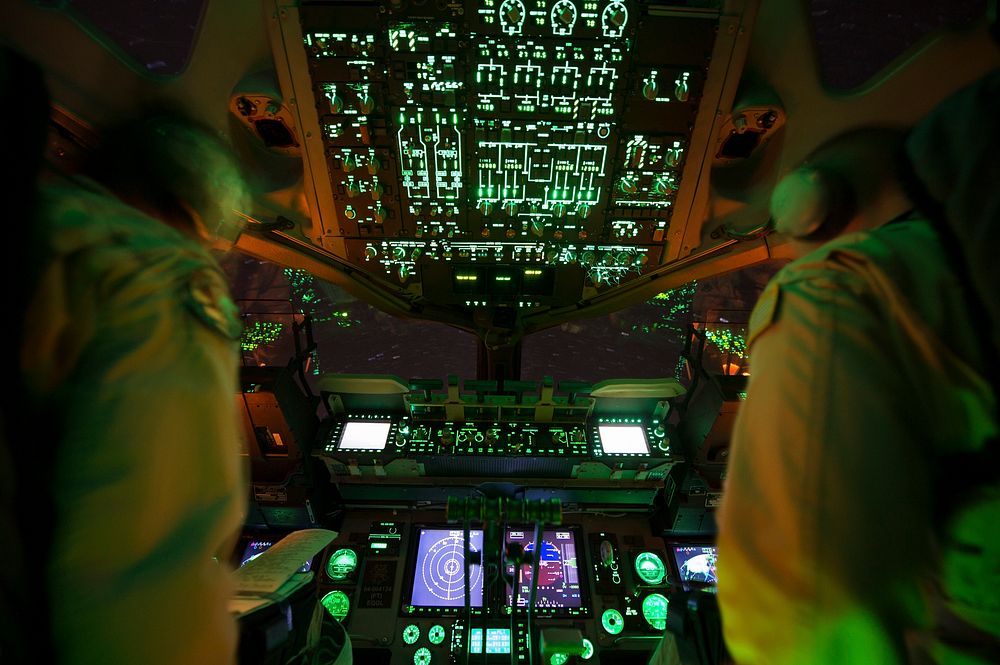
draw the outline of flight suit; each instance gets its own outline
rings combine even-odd
[[[238,347],[240,323],[223,276],[210,252],[181,233],[125,204],[92,182],[81,180],[43,187],[42,223],[48,225],[51,253],[29,307],[20,365],[31,394],[57,422],[58,438],[54,473],[55,528],[47,580],[39,580],[50,596],[53,638],[62,663],[143,664],[223,664],[234,660],[238,627],[226,608],[231,592],[230,554],[246,513],[245,470],[240,459],[240,435],[232,396],[238,392]]]
[[[727,644],[737,664],[986,662],[958,644],[994,641],[1000,631],[1000,539],[995,535],[1000,519],[1000,490],[985,487],[978,501],[955,514],[935,533],[931,528],[936,503],[948,499],[936,493],[950,454],[980,450],[997,431],[994,397],[978,371],[978,348],[963,296],[931,226],[924,220],[911,220],[841,237],[784,267],[767,286],[752,314],[749,339],[751,375],[747,395],[736,420],[718,522],[718,594]]]

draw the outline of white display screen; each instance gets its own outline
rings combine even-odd
[[[351,421],[345,423],[339,444],[338,449],[367,450],[383,450],[386,445],[391,426],[391,422],[363,422]]]
[[[650,454],[643,426],[637,425],[599,425],[598,429],[604,454]]]

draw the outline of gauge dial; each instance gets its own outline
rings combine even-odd
[[[503,0],[499,9],[499,19],[503,32],[510,35],[521,33],[523,24],[526,16],[526,11],[522,0]]]
[[[351,549],[344,548],[338,550],[331,556],[327,565],[327,573],[330,579],[339,581],[347,578],[353,573],[357,565],[357,554]],[[373,247],[368,247],[375,251],[371,258],[377,255],[377,250]]]
[[[428,632],[428,639],[430,643],[436,645],[440,644],[445,640],[446,634],[445,628],[441,625],[433,625]]]
[[[647,584],[660,584],[664,579],[666,575],[666,568],[660,557],[651,552],[642,552],[635,558],[635,570],[640,579]]]
[[[642,612],[645,619],[650,626],[657,630],[664,630],[666,627],[666,622],[668,607],[668,599],[661,594],[655,593],[648,596],[643,600],[642,607]]]
[[[559,35],[568,35],[572,34],[578,15],[576,7],[571,0],[557,0],[550,12],[550,22],[554,34]]]
[[[416,643],[420,636],[420,628],[415,624],[409,624],[404,629],[402,635],[403,641],[408,645]]]
[[[602,625],[606,632],[612,635],[620,634],[624,628],[624,618],[618,610],[610,608],[605,610],[602,616]]]
[[[628,11],[624,3],[619,1],[615,1],[608,4],[604,9],[602,13],[602,32],[605,37],[619,37],[623,35],[628,21]]]
[[[335,590],[325,595],[321,600],[322,605],[332,617],[338,621],[343,621],[346,617],[350,608],[350,600],[346,593],[339,590]]]

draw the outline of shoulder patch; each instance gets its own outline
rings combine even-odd
[[[780,294],[780,289],[777,284],[772,281],[764,290],[758,300],[751,314],[747,344],[747,348],[751,347],[758,336],[767,330],[776,319]]]
[[[201,323],[226,338],[234,341],[240,338],[242,331],[242,325],[239,319],[237,307],[230,297],[227,286],[217,272],[209,268],[202,268],[192,273],[189,279],[186,305]]]

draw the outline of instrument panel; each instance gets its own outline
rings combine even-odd
[[[379,511],[352,511],[335,540],[315,564],[321,602],[351,633],[356,661],[425,665],[462,662],[465,640],[471,640],[472,663],[482,658],[485,638],[485,663],[528,663],[528,649],[535,651],[534,662],[543,662],[538,654],[543,633],[560,629],[579,630],[584,639],[584,653],[574,656],[572,662],[601,663],[602,653],[620,663],[622,652],[635,652],[637,663],[656,647],[666,626],[666,607],[678,581],[677,569],[667,543],[651,535],[644,516],[621,516],[613,534],[600,525],[606,516],[575,514],[563,525],[543,528],[535,607],[530,617],[527,611],[532,566],[506,566],[502,576],[492,563],[498,554],[485,551],[482,525],[469,529],[472,551],[482,553],[484,565],[469,564],[470,613],[466,614],[464,540],[462,524],[444,522],[444,511],[412,510],[388,517]],[[517,542],[529,553],[535,550],[532,525],[509,525],[502,529],[504,547]]]
[[[283,47],[275,55],[292,66],[296,96],[308,91],[310,108],[299,116],[300,129],[319,138],[305,155],[314,176],[320,214],[314,240],[360,269],[445,304],[530,306],[574,302],[586,288],[601,289],[631,280],[662,263],[686,167],[698,170],[702,155],[691,161],[692,133],[700,113],[721,11],[715,4],[694,9],[627,0],[390,0],[384,4],[304,2],[282,24]]]
[[[555,496],[567,501],[580,501],[600,495],[603,502],[647,505],[662,488],[668,474],[681,458],[673,456],[666,430],[642,417],[597,417],[589,424],[548,424],[505,422],[447,422],[412,420],[409,416],[395,417],[377,414],[353,414],[330,422],[313,454],[323,462],[344,499],[356,501],[386,500],[392,496],[439,501],[449,489],[497,480],[546,488]]]

